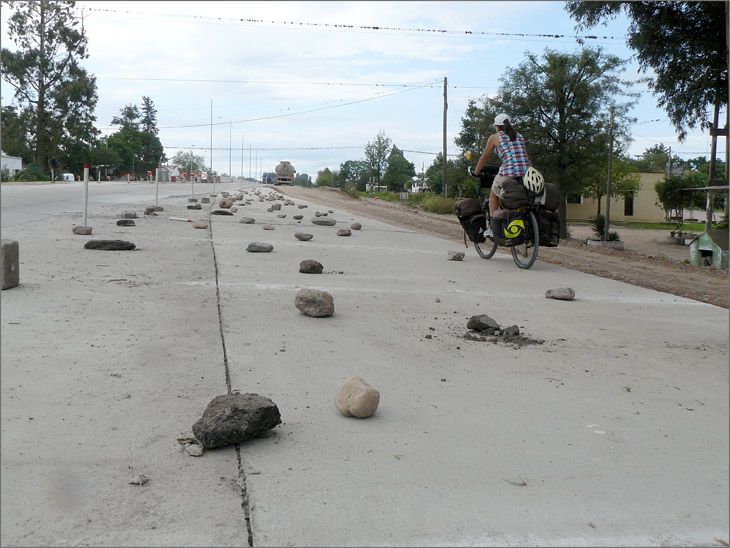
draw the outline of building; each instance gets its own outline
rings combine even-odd
[[[22,158],[8,155],[0,150],[0,172],[7,169],[11,177],[15,175],[23,169],[22,162]]]
[[[665,211],[658,203],[658,199],[655,189],[655,184],[665,178],[665,173],[639,173],[640,189],[630,197],[615,197],[611,199],[610,208],[610,221],[618,221],[665,222]],[[596,198],[581,196],[567,196],[567,221],[588,221],[594,219],[598,211],[598,205]],[[606,211],[606,196],[601,199],[601,213],[605,215]]]

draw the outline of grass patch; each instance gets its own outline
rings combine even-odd
[[[612,226],[619,226],[634,229],[665,230],[669,231],[677,229],[679,223],[658,223],[631,221],[616,221],[611,223]],[[704,223],[685,223],[682,224],[682,230],[687,231],[695,231],[704,232]]]
[[[428,212],[440,214],[454,214],[455,210],[455,201],[450,198],[445,198],[441,196],[428,196],[423,200],[422,205],[423,209]]]

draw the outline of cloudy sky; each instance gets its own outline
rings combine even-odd
[[[343,161],[364,159],[363,147],[382,129],[420,170],[429,166],[442,147],[443,77],[448,77],[448,153],[457,153],[453,140],[458,133],[467,100],[495,91],[506,69],[518,66],[528,52],[542,53],[546,48],[568,52],[577,52],[574,24],[560,2],[226,2],[79,1],[76,5],[86,24],[90,56],[83,65],[98,78],[97,126],[106,134],[114,131],[109,122],[125,104],[141,104],[142,95],[151,97],[157,108],[161,139],[169,158],[179,149],[192,150],[211,161],[216,172],[236,175],[271,171],[280,160],[290,160],[298,172],[313,175],[325,167],[337,169]],[[639,122],[632,130],[631,154],[638,154],[654,144],[663,143],[682,158],[709,155],[710,143],[707,133],[692,132],[683,144],[678,142],[674,130],[644,83],[635,88],[645,91],[633,113]],[[622,18],[588,32],[602,37],[586,43],[630,60],[632,53],[626,46],[627,19]],[[632,58],[623,77],[638,80],[638,66]],[[3,22],[2,45],[12,48]],[[3,85],[3,104],[10,102],[9,86]],[[566,35],[558,38],[538,35]],[[717,145],[724,151],[722,138]]]

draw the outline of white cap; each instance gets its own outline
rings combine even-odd
[[[499,126],[504,125],[505,122],[511,122],[511,121],[508,115],[504,113],[500,114],[499,114],[495,117],[494,124],[495,126]]]

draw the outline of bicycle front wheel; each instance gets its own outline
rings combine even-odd
[[[538,257],[539,249],[539,226],[533,211],[529,211],[526,219],[529,225],[524,236],[521,244],[511,247],[512,256],[516,265],[522,269],[530,269]]]
[[[485,241],[481,243],[473,242],[476,250],[479,256],[484,259],[490,259],[495,253],[497,249],[498,245],[496,241],[490,237],[486,237]]]

